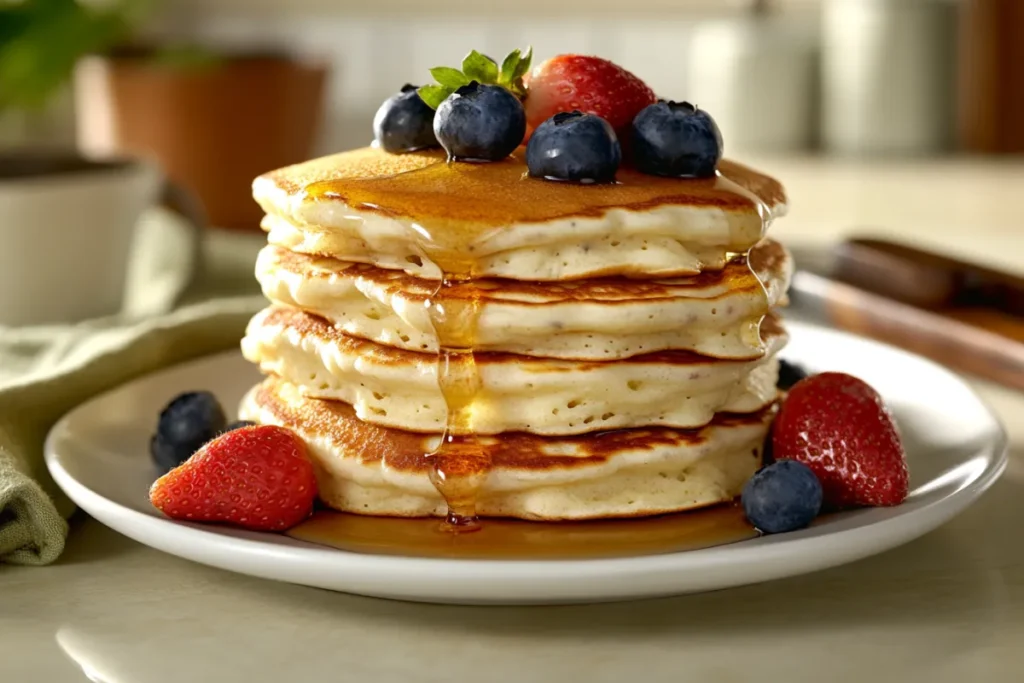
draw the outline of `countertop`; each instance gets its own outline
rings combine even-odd
[[[55,683],[87,680],[128,683],[337,680],[394,682],[445,681],[791,681],[1007,682],[1024,680],[1024,551],[1019,526],[1024,514],[1024,396],[975,382],[1009,428],[1012,462],[1002,480],[974,506],[940,529],[898,549],[853,564],[797,578],[707,594],[611,605],[533,608],[475,608],[428,606],[362,598],[251,578],[187,562],[134,543],[81,514],[74,519],[67,553],[56,565],[44,568],[0,567],[0,682]],[[787,241],[825,243],[860,226],[1016,269],[1024,248],[1024,164],[975,162],[879,163],[767,160],[758,164],[785,181],[793,201],[790,215],[777,223],[772,234]]]

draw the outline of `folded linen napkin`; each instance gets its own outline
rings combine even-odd
[[[208,275],[188,288],[173,275],[185,267],[172,253],[183,244],[170,230],[152,228],[137,251],[126,311],[118,316],[71,325],[0,329],[0,563],[40,565],[54,561],[63,549],[68,527],[65,520],[75,508],[50,479],[43,460],[43,443],[49,428],[65,413],[94,395],[159,368],[236,346],[251,315],[264,303],[252,285],[252,236],[236,237],[212,234],[207,240],[205,270]]]

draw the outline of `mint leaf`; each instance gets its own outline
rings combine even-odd
[[[437,67],[430,69],[430,73],[439,84],[453,90],[469,83],[471,79],[460,71],[450,67]]]
[[[529,71],[532,61],[532,46],[528,46],[525,51],[522,52],[520,59],[513,73],[511,80],[521,79]]]
[[[500,68],[494,60],[473,49],[462,62],[462,71],[451,67],[436,67],[429,70],[431,74],[437,82],[437,85],[424,86],[418,90],[422,100],[435,109],[455,90],[474,81],[482,84],[502,86],[522,100],[526,95],[526,88],[522,78],[529,69],[532,57],[532,48],[528,47],[525,51],[515,49],[504,59]]]
[[[482,84],[493,84],[497,83],[498,75],[498,67],[494,60],[481,54],[473,49],[464,59],[462,64],[464,76],[472,80],[475,80]]]
[[[506,56],[501,66],[499,80],[499,84],[508,85],[512,83],[515,78],[514,74],[521,60],[521,53],[519,49],[515,49]]]
[[[454,92],[455,88],[450,88],[440,85],[427,85],[419,88],[417,92],[421,99],[429,106],[434,109],[438,108],[440,104]]]

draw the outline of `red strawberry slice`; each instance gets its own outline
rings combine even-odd
[[[316,492],[316,484],[312,465],[307,456],[305,443],[292,431],[276,426],[252,426],[228,432],[209,442],[184,463],[158,479],[150,489],[150,502],[168,517],[186,521],[223,523],[256,530],[280,531],[294,526],[311,514]]]
[[[774,423],[772,439],[773,456],[777,460],[791,459],[804,463],[812,469],[822,483],[825,505],[832,508],[859,506],[893,506],[904,501],[908,493],[908,474],[903,446],[893,420],[877,392],[863,381],[847,374],[830,372],[807,377],[792,387]]]
[[[653,91],[635,75],[607,60],[590,56],[566,54],[554,57],[537,66],[526,79],[527,95],[524,104],[527,116],[528,130],[532,130],[556,113],[577,110],[598,115],[609,122],[622,139],[638,112],[657,100]]]

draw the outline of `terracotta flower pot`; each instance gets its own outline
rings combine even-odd
[[[281,56],[234,56],[186,66],[154,59],[151,54],[135,53],[111,57],[93,57],[82,61],[76,75],[76,100],[79,145],[89,154],[126,153],[155,157],[172,179],[193,189],[203,202],[211,225],[232,229],[256,230],[262,214],[251,198],[251,181],[262,172],[306,159],[310,154],[321,113],[326,66]]]

